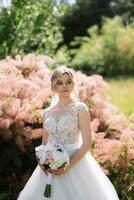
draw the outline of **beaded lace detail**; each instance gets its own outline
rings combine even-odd
[[[87,105],[83,102],[78,101],[78,102],[75,103],[75,105],[70,107],[70,108],[59,115],[54,115],[50,107],[46,108],[44,111],[44,117],[45,121],[43,121],[43,128],[48,132],[50,140],[60,144],[74,144],[79,143],[80,131],[78,124],[78,115],[79,111],[83,109],[88,110]]]

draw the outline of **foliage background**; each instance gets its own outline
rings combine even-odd
[[[57,48],[63,37],[61,32],[62,28],[58,20],[61,16],[63,12],[61,8],[55,5],[53,1],[45,0],[28,0],[30,1],[23,0],[21,1],[17,0],[13,0],[12,5],[10,9],[5,8],[1,10],[0,17],[0,57],[3,58],[7,55],[15,56],[17,54],[23,55],[30,52],[33,52],[52,55],[55,54]]]
[[[37,55],[41,54],[51,56],[55,61],[52,65],[48,65],[49,68],[53,68],[63,63],[77,70],[80,70],[88,75],[96,74],[97,73],[103,75],[112,86],[109,95],[111,95],[113,103],[115,103],[128,117],[134,113],[133,100],[134,96],[132,90],[134,83],[134,0],[76,0],[76,4],[69,5],[67,0],[55,1],[57,0],[28,0],[12,0],[12,7],[0,8],[0,59],[5,59],[10,60],[10,56],[19,60],[18,54],[24,56],[29,53],[33,53]],[[23,174],[22,178],[24,182],[28,179],[27,178],[32,172],[36,164],[35,158],[29,159],[30,154],[34,155],[34,147],[40,143],[40,139],[31,139],[25,143],[27,150],[22,153],[13,139],[8,140],[6,141],[1,135],[8,134],[10,133],[6,130],[0,129],[0,139],[1,150],[0,154],[1,174],[9,175],[8,179],[9,184],[1,188],[0,199],[16,199],[16,195],[21,189],[12,183],[16,180],[16,172],[19,177]],[[133,191],[134,187],[131,183],[131,178],[133,181],[133,166],[129,166],[128,171],[124,171],[118,177],[118,169],[111,165],[111,175],[109,175],[111,179],[118,188],[118,191],[122,200],[132,200],[134,192]],[[31,70],[33,65],[32,61],[28,62],[26,61],[24,65],[25,66],[24,75],[31,71],[27,66],[31,66]],[[11,126],[11,132],[14,132],[15,137],[23,132],[22,130],[17,128],[17,132],[15,126]],[[131,76],[130,80],[126,82],[126,78],[121,78],[120,83],[116,77],[121,76],[119,75]],[[30,169],[23,163],[27,163],[28,160],[30,163]],[[43,126],[35,123],[32,128]],[[128,187],[125,189],[127,185],[123,185],[124,177]],[[125,83],[125,92],[122,88]],[[126,103],[121,103],[126,99],[127,99]],[[8,161],[6,161],[5,157],[9,157]],[[20,169],[22,162],[24,167]],[[107,130],[105,126],[103,127],[103,130]],[[117,97],[122,95],[122,99]],[[6,169],[3,171],[3,166]],[[8,63],[9,67],[12,65]],[[19,182],[16,184],[19,186]]]

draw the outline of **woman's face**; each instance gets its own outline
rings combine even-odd
[[[54,88],[55,92],[56,92],[60,95],[59,96],[66,98],[64,97],[69,97],[73,89],[74,85],[73,81],[67,73],[66,73],[64,74],[63,74],[58,77],[58,79],[55,84]]]

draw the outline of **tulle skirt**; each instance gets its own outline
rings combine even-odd
[[[115,189],[113,185],[105,174],[97,163],[93,156],[92,156],[90,152],[88,152],[75,166],[67,171],[63,174],[58,176],[54,175],[52,175],[51,186],[52,184],[52,189],[51,198],[48,198],[43,195],[44,193],[45,187],[48,182],[48,178],[42,170],[39,165],[36,168],[23,189],[20,193],[18,197],[18,200],[69,200],[119,200],[118,196]],[[68,151],[70,155],[79,147],[76,145],[65,145],[65,147]]]

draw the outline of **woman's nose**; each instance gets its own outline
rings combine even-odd
[[[67,86],[67,84],[65,82],[63,85],[63,88],[66,88]]]

